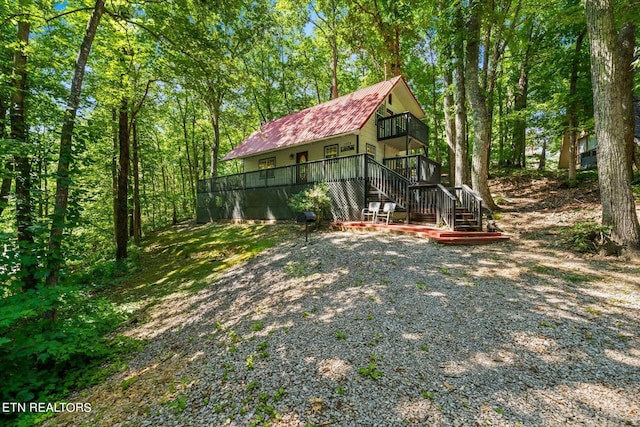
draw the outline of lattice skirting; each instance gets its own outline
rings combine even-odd
[[[311,186],[311,184],[294,185],[264,188],[197,193],[197,222],[208,222],[218,220],[295,220],[295,214],[287,204],[292,195],[298,193]],[[329,182],[330,196],[332,200],[332,207],[323,215],[326,219],[334,221],[352,221],[359,220],[361,210],[364,206],[365,192],[365,180],[353,180],[351,181]]]

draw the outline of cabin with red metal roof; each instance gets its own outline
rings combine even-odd
[[[284,220],[296,218],[287,203],[291,196],[319,182],[327,182],[332,200],[331,212],[325,213],[325,217],[341,221],[359,220],[362,211],[371,201],[392,202],[396,207],[396,220],[452,224],[450,228],[461,228],[464,224],[456,218],[457,206],[462,198],[471,205],[463,221],[470,227],[481,228],[481,203],[468,187],[448,190],[440,184],[440,165],[428,158],[429,127],[421,121],[426,114],[402,76],[393,78],[264,124],[244,141],[223,157],[223,161],[241,159],[244,173],[200,180],[198,184],[198,200],[197,219],[201,222],[216,220]]]

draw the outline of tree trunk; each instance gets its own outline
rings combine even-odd
[[[630,124],[624,118],[632,114],[632,93],[624,93],[627,87],[624,80],[628,75],[631,64],[620,49],[629,34],[635,34],[635,26],[628,22],[622,30],[620,40],[616,33],[613,6],[609,0],[586,0],[586,17],[591,49],[591,70],[594,105],[595,130],[598,143],[598,165],[602,210],[602,224],[612,227],[611,237],[613,241],[619,244],[640,247],[640,229],[628,169],[627,148],[629,143],[625,139],[630,133],[624,128]]]
[[[455,37],[454,49],[455,67],[454,77],[455,79],[455,142],[455,174],[453,182],[454,186],[459,186],[469,183],[469,168],[468,161],[467,120],[465,78],[464,47],[463,33],[464,23],[461,6],[458,6],[456,11],[455,26],[458,31]]]
[[[129,149],[129,130],[128,103],[127,99],[123,97],[119,111],[119,151],[118,174],[117,209],[115,214],[116,228],[116,260],[121,260],[127,258],[128,228],[128,182],[130,158]]]
[[[546,167],[546,156],[547,144],[547,140],[548,139],[544,138],[539,163],[538,170],[543,171],[545,171]]]
[[[455,159],[456,137],[455,118],[455,103],[453,95],[453,74],[449,71],[443,74],[445,88],[444,105],[445,127],[446,139],[449,153],[452,153],[449,157],[449,170],[448,175],[450,183],[453,183],[455,175],[455,168],[456,164]]]
[[[569,157],[568,180],[568,184],[573,187],[576,183],[577,141],[577,115],[578,105],[576,97],[577,95],[578,70],[579,62],[579,55],[585,35],[585,30],[577,36],[576,45],[572,62],[569,90],[569,101],[567,110],[569,133]]]
[[[479,83],[479,44],[482,7],[478,1],[472,1],[470,5],[471,9],[471,14],[468,27],[468,33],[465,75],[466,86],[470,105],[473,112],[474,137],[472,159],[472,187],[481,197],[485,206],[492,211],[498,208],[491,195],[488,183],[488,170],[489,160],[488,156],[489,142],[489,132],[488,115],[485,97],[481,90]]]
[[[338,54],[337,39],[334,33],[330,40],[331,49],[332,53],[332,89],[331,98],[334,99],[339,97],[338,82]]]
[[[133,234],[134,244],[139,247],[141,243],[142,229],[141,216],[140,193],[139,164],[139,144],[137,126],[137,121],[134,120],[132,127],[133,135],[133,147],[132,145],[133,153],[133,205]]]
[[[514,154],[513,161],[514,165],[521,167],[527,166],[521,161],[525,154],[526,138],[526,131],[527,123],[524,116],[526,113],[528,93],[528,53],[521,63],[520,70],[520,75],[516,87],[516,91],[514,99],[514,108],[515,116],[513,124],[513,138]]]
[[[2,215],[3,210],[8,204],[8,196],[10,192],[12,181],[11,176],[13,172],[13,160],[7,160],[5,164],[4,169],[2,172],[2,183],[0,187],[0,215]],[[6,124],[7,106],[5,103],[4,99],[0,98],[0,140],[6,138]]]
[[[34,254],[34,235],[32,229],[33,221],[31,189],[32,185],[30,152],[32,148],[28,145],[26,116],[25,93],[27,74],[26,66],[27,62],[26,49],[29,41],[30,27],[30,22],[19,21],[17,34],[18,46],[14,53],[13,65],[14,69],[13,88],[11,99],[10,119],[11,123],[11,138],[20,144],[19,152],[14,156],[16,175],[16,204],[17,240],[20,256],[20,271],[19,275],[22,282],[24,291],[35,288],[38,282],[35,275],[37,266]]]
[[[61,134],[60,150],[56,183],[55,203],[48,246],[49,251],[47,261],[49,272],[47,279],[47,285],[57,285],[59,280],[58,273],[61,267],[63,259],[61,251],[62,236],[64,230],[68,204],[69,184],[69,168],[72,150],[72,139],[77,109],[79,104],[85,69],[93,41],[101,18],[104,12],[104,6],[105,0],[96,0],[95,7],[89,20],[81,46],[77,57],[66,110],[64,116]],[[55,320],[55,311],[51,317]]]
[[[220,104],[216,103],[209,108],[210,118],[214,134],[214,139],[212,144],[211,155],[211,160],[210,177],[214,179],[217,175],[217,170],[218,156],[220,141],[220,130],[219,126],[220,112]]]

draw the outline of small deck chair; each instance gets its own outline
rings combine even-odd
[[[382,219],[386,221],[386,224],[389,224],[391,217],[392,216],[394,212],[396,207],[396,203],[388,202],[387,201],[384,205],[383,209],[381,214],[377,215],[377,217]]]
[[[368,208],[364,208],[362,211],[361,216],[362,221],[366,221],[368,219],[366,218],[371,218],[371,222],[375,223],[376,221],[377,215],[380,208],[380,202],[369,202]]]

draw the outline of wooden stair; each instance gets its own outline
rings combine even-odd
[[[454,227],[456,231],[464,231],[472,232],[482,231],[478,225],[478,220],[473,213],[471,213],[463,207],[457,207],[456,210],[455,226]]]

